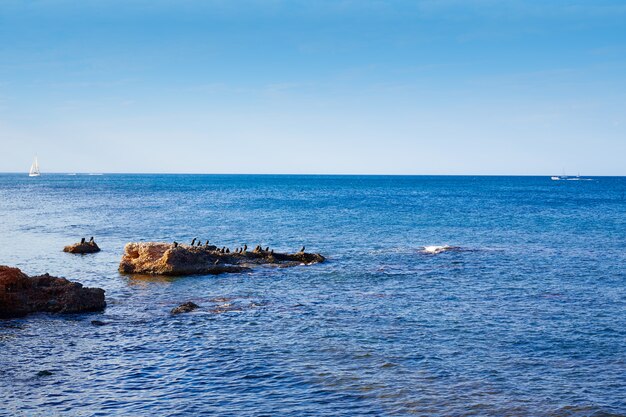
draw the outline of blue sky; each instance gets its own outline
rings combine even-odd
[[[0,171],[25,171],[37,152],[44,172],[324,173],[402,174],[541,174],[626,175],[626,3],[622,1],[526,0],[304,1],[296,0],[118,1],[2,0],[0,12]]]

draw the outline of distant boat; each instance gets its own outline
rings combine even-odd
[[[40,171],[39,167],[38,160],[37,156],[35,156],[29,172],[29,176],[32,177],[36,177],[40,176]]]
[[[560,175],[562,176],[552,176],[551,179],[554,180],[568,180],[569,178],[569,177],[565,175]]]

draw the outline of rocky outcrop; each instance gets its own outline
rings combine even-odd
[[[211,245],[198,246],[153,242],[127,243],[118,271],[125,273],[153,274],[164,275],[218,274],[228,272],[244,272],[256,265],[263,265],[290,266],[323,262],[325,259],[322,255],[302,252],[291,254],[277,253],[257,247],[254,251],[232,251],[224,248],[220,249]]]
[[[196,304],[190,301],[188,301],[176,307],[171,310],[171,314],[176,314],[187,313],[195,310],[199,308],[200,307]]]
[[[16,268],[5,266],[0,266],[0,318],[20,317],[33,312],[77,313],[103,310],[106,306],[104,290],[97,288],[84,288],[81,283],[71,282],[64,278],[58,278],[46,274],[39,276],[29,277]]]
[[[64,247],[63,251],[66,252],[76,254],[82,254],[95,253],[100,251],[99,246],[95,242],[92,237],[88,242],[83,238],[80,242],[70,245]]]

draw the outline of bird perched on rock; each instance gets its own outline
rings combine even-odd
[[[201,242],[202,241],[198,240],[197,245],[198,247],[201,246]]]
[[[173,247],[176,248],[178,246],[178,242],[174,241],[173,243]]]
[[[226,248],[226,253],[230,253],[230,249],[228,248]]]
[[[305,249],[305,246],[303,246],[300,251],[302,253],[304,253]]]
[[[90,237],[89,243],[93,243],[94,241],[94,237],[92,237],[94,236]]]
[[[84,244],[85,242],[85,240],[84,236],[81,240],[81,244]]]
[[[206,246],[210,245],[209,244],[209,240],[206,240],[205,245]]]
[[[197,238],[193,238],[192,243],[191,241],[191,246],[194,246],[196,239]]]
[[[268,252],[269,251],[269,247],[266,247],[265,250],[265,252]]]
[[[247,244],[244,244],[243,250],[244,252],[247,251]]]

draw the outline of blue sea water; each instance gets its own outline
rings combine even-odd
[[[15,266],[32,275],[46,272],[106,289],[108,307],[103,313],[68,315],[35,314],[22,319],[0,320],[0,414],[10,416],[278,415],[581,416],[626,415],[626,178],[596,178],[592,181],[555,181],[542,177],[261,176],[227,175],[44,175],[38,178],[4,173],[0,177],[0,263]],[[133,241],[189,241],[195,237],[230,247],[261,244],[279,251],[296,251],[303,245],[328,257],[328,263],[290,268],[259,268],[250,273],[170,278],[121,275],[116,271],[125,243]],[[62,246],[94,235],[103,252],[79,257],[61,252]],[[170,309],[190,299],[203,307],[194,313],[172,316]],[[455,245],[462,249],[433,255],[420,250],[429,245]],[[105,321],[105,326],[92,326],[91,320]],[[37,376],[44,369],[53,374]]]

